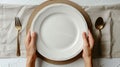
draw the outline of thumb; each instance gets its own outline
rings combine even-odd
[[[84,46],[83,44],[84,48],[85,48],[89,46],[86,34],[84,31],[82,35],[83,37],[83,38]]]
[[[37,39],[36,34],[35,32],[32,32],[31,39],[31,45],[34,46],[36,45],[36,37]]]

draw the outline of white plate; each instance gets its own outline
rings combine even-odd
[[[37,49],[40,54],[45,57],[52,60],[57,61],[64,61],[72,58],[76,56],[82,51],[83,45],[82,33],[85,32],[87,32],[88,28],[87,29],[87,24],[84,18],[80,12],[76,9],[73,7],[69,5],[60,3],[55,3],[57,4],[52,4],[48,6],[47,6],[38,12],[38,13],[33,20],[31,28],[31,30],[37,32],[38,36],[37,41]]]

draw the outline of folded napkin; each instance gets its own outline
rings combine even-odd
[[[16,52],[17,42],[17,38],[16,40],[17,36],[17,31],[15,27],[15,16],[17,16],[19,12],[24,6],[22,5],[8,5],[4,4],[6,5],[2,4],[4,5],[0,6],[0,48],[1,46],[0,53],[0,57],[16,57]],[[26,35],[26,27],[28,19],[32,12],[35,6],[31,6],[27,5],[25,10],[20,18],[20,19],[22,26],[22,30],[19,32],[21,33],[20,36],[20,42],[21,52],[22,56],[20,57],[25,57],[26,52],[25,51],[25,47],[24,42]]]
[[[109,5],[105,6],[83,6],[83,7],[90,17],[92,22],[93,34],[93,35],[95,39],[95,46],[93,51],[93,55],[94,57],[98,57],[99,56],[99,52],[98,51],[102,52],[100,57],[120,57],[120,52],[119,45],[120,37],[118,37],[120,32],[116,29],[120,29],[119,26],[119,12],[120,8],[116,7],[118,8],[113,7],[116,5],[109,6]],[[17,38],[16,40],[17,35],[17,31],[15,27],[15,19],[14,21],[15,16],[17,16],[19,12],[22,9],[20,8],[26,7],[26,8],[22,15],[20,19],[22,24],[22,28],[20,36],[20,40],[21,50],[22,56],[20,57],[25,57],[26,52],[25,49],[24,42],[26,34],[26,27],[28,19],[30,16],[32,12],[37,5],[11,5],[4,4],[0,5],[0,47],[1,47],[0,51],[0,55],[1,59],[3,56],[4,58],[7,57],[16,57],[16,51],[17,43],[16,42]],[[95,22],[98,17],[102,17],[105,22],[106,23],[104,28],[102,30],[102,38],[101,45],[98,45],[98,36],[99,32],[95,27]],[[99,49],[97,48],[101,47],[101,49]]]
[[[89,7],[85,8],[86,11],[89,15],[91,19],[92,23],[93,27],[92,25],[93,29],[93,35],[95,39],[95,45],[93,51],[93,56],[96,57],[111,57],[110,53],[111,51],[111,22],[112,24],[111,17],[111,10],[105,8],[107,7],[104,6],[92,6],[94,7]],[[98,43],[99,35],[100,32],[98,32],[100,31],[95,28],[95,24],[96,20],[98,17],[102,17],[105,23],[105,27],[102,29],[101,44]]]

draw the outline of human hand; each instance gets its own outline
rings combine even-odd
[[[92,56],[92,51],[94,44],[94,40],[92,35],[90,31],[88,33],[88,37],[85,32],[84,32],[82,36],[83,36],[84,43],[82,56],[85,62],[88,62],[88,60],[91,60]]]
[[[26,55],[27,59],[29,62],[37,60],[36,59],[36,55],[37,57],[36,52],[36,33],[34,32],[32,32],[32,34],[29,32],[28,32],[25,43],[26,51]]]

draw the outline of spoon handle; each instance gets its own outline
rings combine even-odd
[[[99,32],[99,41],[101,44],[102,33],[100,29]]]
[[[102,55],[102,51],[101,42],[102,34],[101,30],[99,30],[99,34],[98,41],[98,51],[100,58]]]

